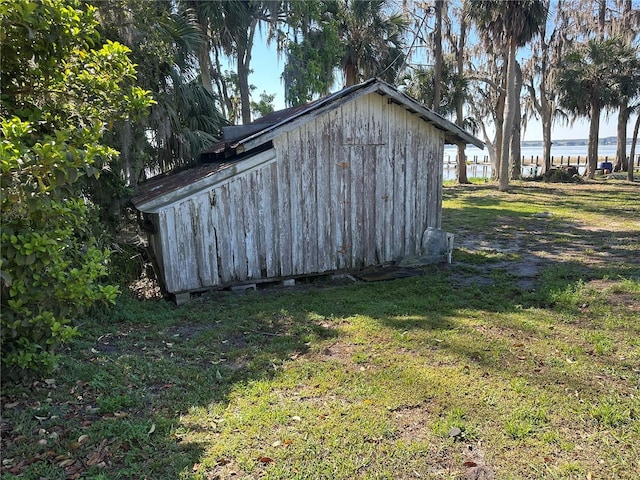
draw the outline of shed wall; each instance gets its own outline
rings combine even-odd
[[[274,139],[275,159],[159,210],[159,242],[166,286],[168,292],[175,293],[260,279],[285,277],[381,264],[419,253],[421,237],[427,227],[440,227],[441,215],[444,134],[398,105],[387,102],[386,97],[373,93],[322,114]]]

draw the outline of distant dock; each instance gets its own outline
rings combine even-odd
[[[466,158],[468,176],[474,178],[491,178],[492,174],[491,163],[488,155],[467,155]],[[579,173],[583,174],[586,169],[587,161],[587,155],[553,155],[551,158],[551,164],[552,168],[559,168],[572,166],[577,168]],[[544,157],[540,155],[522,155],[522,177],[525,178],[535,177],[542,174],[542,170],[544,162]],[[445,180],[449,180],[455,178],[455,167],[457,164],[457,155],[445,155],[444,161],[445,173]],[[615,155],[600,155],[598,158],[598,164],[610,162],[615,163]],[[640,171],[640,154],[636,154],[634,160],[634,171]]]

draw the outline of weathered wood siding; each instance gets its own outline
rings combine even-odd
[[[162,264],[167,290],[176,293],[260,279],[285,277],[381,264],[419,253],[421,237],[427,227],[439,227],[441,222],[443,133],[381,95],[372,93],[322,114],[273,139],[276,158],[210,188],[159,210],[157,247]]]

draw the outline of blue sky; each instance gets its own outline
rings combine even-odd
[[[264,91],[270,94],[276,94],[274,101],[277,110],[285,107],[284,87],[281,77],[284,65],[284,58],[279,59],[274,45],[268,47],[257,32],[251,63],[253,72],[250,76],[250,84],[257,86],[253,96],[257,99],[259,94]],[[554,126],[552,137],[556,140],[567,139],[582,139],[588,137],[589,122],[585,119],[579,119],[572,126],[560,125],[558,121]],[[607,116],[603,112],[600,125],[600,138],[616,136],[616,124],[617,118],[615,114]],[[542,140],[542,128],[540,122],[530,118],[523,140]],[[627,126],[627,137],[631,139],[633,132],[633,123],[637,117],[633,116]]]

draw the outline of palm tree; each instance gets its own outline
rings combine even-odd
[[[472,0],[469,5],[468,12],[471,18],[475,20],[478,27],[485,35],[496,40],[505,39],[507,47],[507,68],[506,95],[499,164],[499,191],[506,191],[509,187],[509,149],[516,108],[516,103],[519,103],[519,94],[516,90],[516,53],[518,48],[525,45],[539,32],[547,17],[547,10],[543,1],[539,0],[515,0],[506,2],[498,0]]]
[[[626,160],[626,150],[627,126],[630,115],[633,110],[633,106],[628,104],[636,95],[640,94],[640,72],[635,75],[631,74],[620,83],[619,88],[618,116],[617,129],[617,142],[616,161],[614,166],[614,170],[621,170],[627,167]],[[613,29],[613,33],[618,36],[626,45],[630,46],[634,45],[634,41],[640,33],[639,29],[640,25],[640,12],[634,11],[631,0],[621,0],[621,11],[619,16],[612,18]],[[640,54],[640,48],[635,44],[637,55]],[[640,61],[636,58],[636,62]]]
[[[552,128],[555,119],[562,116],[563,112],[558,108],[557,93],[553,86],[553,79],[559,70],[559,62],[566,43],[565,37],[570,20],[568,10],[562,0],[557,0],[555,7],[555,18],[552,25],[543,25],[538,39],[533,46],[531,56],[525,66],[526,87],[529,93],[526,109],[529,117],[538,117],[542,126],[543,150],[543,168],[542,173],[550,173],[551,165]],[[548,9],[550,5],[550,0],[545,0]]]
[[[574,117],[589,117],[590,121],[586,176],[593,179],[597,165],[598,153],[598,141],[600,114],[604,108],[617,106],[619,101],[620,88],[630,77],[637,75],[638,67],[638,61],[634,50],[624,45],[616,38],[604,40],[600,39],[590,40],[567,55],[562,62],[561,71],[557,80],[557,87],[560,94],[559,102],[561,106],[569,111]]]
[[[154,127],[149,134],[155,147],[155,166],[149,170],[155,173],[165,172],[176,167],[195,162],[200,152],[206,147],[217,141],[219,129],[227,123],[217,108],[219,100],[195,78],[190,78],[174,64],[163,87],[157,94],[158,103],[152,109],[149,124]]]
[[[454,58],[450,56],[443,56],[439,75],[441,80],[437,81],[438,73],[436,68],[415,67],[401,77],[401,83],[405,85],[405,92],[410,96],[445,117],[450,117],[455,113],[456,101],[458,92],[456,91],[458,78],[454,63]],[[431,107],[435,104],[436,96],[440,96],[437,107]]]
[[[290,29],[285,40],[278,43],[280,51],[286,51],[286,62],[283,76],[287,103],[293,105],[308,102],[313,96],[327,94],[335,82],[335,76],[338,71],[342,72],[347,87],[372,77],[378,77],[394,84],[398,73],[405,63],[404,34],[409,23],[402,13],[388,13],[394,4],[392,0],[323,0],[314,2],[288,2],[287,23]]]
[[[213,94],[196,81],[197,53],[202,44],[202,36],[191,11],[178,8],[173,0],[142,2],[135,0],[103,0],[96,3],[99,13],[101,34],[103,38],[119,41],[131,49],[130,57],[137,66],[138,84],[150,92],[156,102],[150,110],[150,115],[144,118],[124,119],[114,124],[106,140],[121,153],[117,161],[112,163],[109,171],[103,172],[99,180],[89,186],[89,195],[94,202],[100,205],[115,218],[118,209],[125,204],[130,194],[129,188],[153,173],[159,173],[194,161],[202,148],[215,140],[218,132],[225,122],[219,110],[219,101]]]
[[[222,2],[203,0],[182,0],[183,5],[194,12],[204,40],[198,54],[202,84],[211,92],[213,79],[218,83],[218,88],[228,107],[226,92],[223,75],[219,68],[213,68],[210,53],[214,52],[217,59],[221,54],[235,58],[238,88],[240,93],[242,122],[248,124],[251,120],[251,103],[249,77],[251,69],[252,52],[256,31],[262,23],[274,24],[278,21],[282,8],[281,2],[272,0],[229,0]]]
[[[630,117],[636,106],[629,103],[640,94],[640,58],[636,57],[628,57],[628,62],[625,66],[628,71],[628,75],[621,76],[615,86],[617,92],[616,99],[617,97],[616,107],[618,108],[617,127],[617,142],[616,159],[614,167],[616,171],[623,170],[627,167],[626,158],[627,130],[627,125]],[[638,55],[637,49],[635,54]]]
[[[627,177],[627,181],[633,182],[634,180],[635,156],[637,141],[640,129],[640,105],[637,105],[638,113],[634,127],[631,147],[630,152],[630,156],[628,164]]]
[[[350,86],[372,77],[379,77],[393,83],[404,60],[404,33],[407,27],[407,21],[403,14],[397,13],[387,15],[386,11],[390,6],[390,2],[386,0],[343,0],[338,15],[341,20],[339,28],[340,39],[344,49],[340,64],[345,80],[345,86]]]

